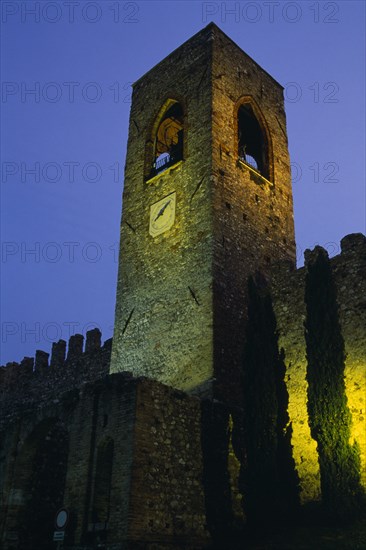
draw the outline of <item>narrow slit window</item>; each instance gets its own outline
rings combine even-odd
[[[240,106],[238,113],[238,152],[240,160],[250,166],[266,178],[269,179],[268,154],[268,148],[266,136],[254,113],[251,104],[247,103]]]

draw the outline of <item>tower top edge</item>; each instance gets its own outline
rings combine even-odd
[[[262,71],[279,87],[283,90],[285,88],[256,61],[249,55],[214,22],[211,22],[201,29],[177,47],[147,71],[132,84],[132,88],[140,83],[144,78],[168,59],[177,54],[181,48],[186,47],[189,43],[194,41],[202,35],[211,31],[211,38],[207,37],[207,41],[215,41],[215,33],[220,35],[233,45],[248,59],[253,63]]]

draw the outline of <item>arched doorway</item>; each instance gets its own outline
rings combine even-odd
[[[65,428],[57,418],[43,420],[29,435],[22,446],[16,459],[13,481],[8,503],[4,547],[9,550],[13,549],[22,550],[41,550],[54,549],[53,537],[55,513],[63,505],[63,501],[69,444],[69,437]]]

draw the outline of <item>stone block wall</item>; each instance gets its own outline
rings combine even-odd
[[[201,417],[200,400],[147,379],[143,379],[137,387],[136,418],[134,437],[135,454],[132,467],[129,539],[141,543],[169,544],[172,549],[186,546],[202,548],[209,539],[209,533],[206,526],[205,497],[202,483],[203,471],[203,460],[201,442]]]
[[[39,547],[53,537],[55,511],[64,506],[70,511],[70,520],[66,530],[65,547],[71,549],[90,548],[104,542],[109,549],[141,548],[148,549],[204,548],[219,535],[230,533],[235,521],[242,513],[238,512],[236,483],[239,473],[239,464],[229,444],[231,435],[230,412],[223,405],[207,402],[204,406],[199,399],[145,378],[136,379],[127,373],[117,373],[62,394],[58,402],[45,404],[35,403],[24,412],[15,413],[1,432],[0,443],[1,524],[0,537],[3,550],[23,550]],[[112,466],[109,478],[104,464],[98,461],[98,454],[107,441],[113,445]],[[103,479],[102,492],[107,485],[106,507],[99,517],[95,517],[98,477]],[[47,495],[47,486],[51,486],[58,471],[58,494]],[[37,514],[45,529],[35,530]]]
[[[240,461],[245,461],[245,448],[239,432],[241,411],[214,400],[203,400],[146,378],[133,378],[128,372],[108,375],[110,342],[101,347],[90,344],[100,341],[100,335],[93,331],[87,338],[88,344],[83,353],[79,337],[70,341],[68,358],[64,363],[56,345],[53,351],[51,366],[47,366],[45,354],[37,353],[36,370],[23,373],[24,365],[8,365],[2,373],[2,418],[0,442],[1,524],[2,544],[5,550],[30,548],[21,526],[27,526],[27,533],[38,520],[33,509],[44,510],[45,501],[50,513],[41,522],[49,527],[40,533],[46,538],[52,535],[54,512],[62,505],[71,511],[71,522],[67,529],[66,548],[81,549],[105,542],[110,550],[130,548],[152,549],[167,548],[200,548],[235,533],[244,520],[238,488]],[[300,479],[302,502],[318,500],[321,496],[316,442],[311,438],[307,414],[306,353],[304,335],[305,306],[304,301],[305,268],[294,270],[291,263],[283,264],[273,270],[272,291],[281,345],[285,350],[286,382],[289,393],[289,413],[293,429],[293,453]],[[365,431],[366,383],[365,331],[366,323],[366,238],[361,235],[349,235],[342,240],[342,253],[330,260],[338,292],[340,318],[347,354],[345,377],[348,403],[353,419],[351,443],[356,438],[361,449],[362,481],[366,487],[366,435]],[[107,447],[111,450],[111,472],[98,457]],[[81,369],[90,367],[89,382],[76,376],[77,366]],[[98,479],[111,491],[98,495]],[[47,487],[52,488],[52,497],[47,492]]]
[[[295,263],[295,249],[292,192],[283,91],[282,86],[215,26],[213,32],[213,57],[212,80],[213,85],[212,140],[213,165],[212,169],[214,236],[213,267],[214,291],[213,295],[214,313],[214,364],[216,395],[230,403],[241,398],[239,374],[243,357],[247,302],[247,278],[258,270],[268,275],[274,262],[287,259]],[[268,143],[268,180],[239,159],[238,110],[242,104],[251,105]]]
[[[211,128],[211,88],[210,84],[211,64],[210,32],[204,30],[182,45],[134,84],[131,109],[124,186],[120,254],[111,372],[130,371],[136,376],[147,376],[183,390],[195,388],[212,376],[212,272],[211,267],[212,231],[212,218],[210,206]],[[150,180],[147,175],[151,168],[154,131],[169,99],[178,101],[182,105],[184,116],[184,159]],[[170,229],[154,238],[149,233],[150,207],[171,193],[176,193],[175,221]]]
[[[289,413],[293,429],[292,443],[296,465],[301,481],[303,502],[320,499],[320,484],[318,458],[316,448],[316,443],[311,437],[308,423],[306,370],[307,366],[304,324],[306,313],[304,298],[306,267],[296,270],[289,265],[284,264],[272,272],[272,292],[279,333],[279,344],[285,350],[286,374],[286,382],[289,394]],[[362,483],[366,488],[366,324],[366,237],[360,233],[344,237],[341,242],[341,254],[331,259],[331,266],[333,271],[337,292],[341,328],[345,344],[346,353],[345,378],[348,406],[352,414],[352,432],[350,444],[357,439],[361,453]]]
[[[211,23],[135,82],[132,101],[124,188],[116,316],[111,372],[123,370],[154,378],[179,389],[215,396],[232,404],[239,399],[239,377],[246,312],[246,278],[258,269],[268,272],[272,263],[280,259],[295,259],[291,181],[282,87],[217,27]],[[184,110],[184,160],[150,179],[146,178],[146,169],[157,123],[167,98],[179,100]],[[239,160],[237,112],[245,98],[253,106],[268,141],[270,175],[268,180]],[[149,234],[149,216],[151,204],[176,191],[176,219],[171,229],[154,238]]]

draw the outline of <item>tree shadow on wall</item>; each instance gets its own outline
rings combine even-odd
[[[242,526],[233,510],[232,482],[230,477],[229,464],[229,457],[231,433],[230,419],[232,414],[226,406],[215,401],[205,400],[201,402],[201,440],[203,456],[203,483],[205,500],[206,524],[212,539],[212,548],[229,548],[228,544],[233,545],[241,539]]]
[[[264,278],[257,274],[256,279],[251,278],[248,283],[248,320],[245,338],[245,359],[242,371],[242,408],[235,410],[215,401],[203,401],[201,407],[202,420],[203,478],[207,526],[212,538],[214,548],[237,548],[254,533],[281,531],[297,518],[299,510],[299,480],[293,459],[291,442],[292,428],[287,410],[289,397],[285,381],[284,351],[278,348],[277,325],[270,294]],[[234,498],[229,468],[230,454],[230,443],[240,464],[240,474],[238,478],[238,489],[242,495],[243,514],[240,520],[233,508]],[[230,423],[231,416],[235,422],[231,431]]]
[[[278,338],[277,325],[270,294],[265,279],[258,273],[255,278],[251,277],[248,281],[248,318],[245,339],[244,362],[242,370],[243,405],[243,432],[245,452],[245,460],[242,464],[240,479],[240,486],[243,496],[243,505],[249,529],[269,530],[286,528],[290,521],[296,518],[299,508],[299,480],[292,454],[292,447],[291,443],[292,429],[288,412],[288,403],[289,397],[285,381],[284,351],[278,347]]]

